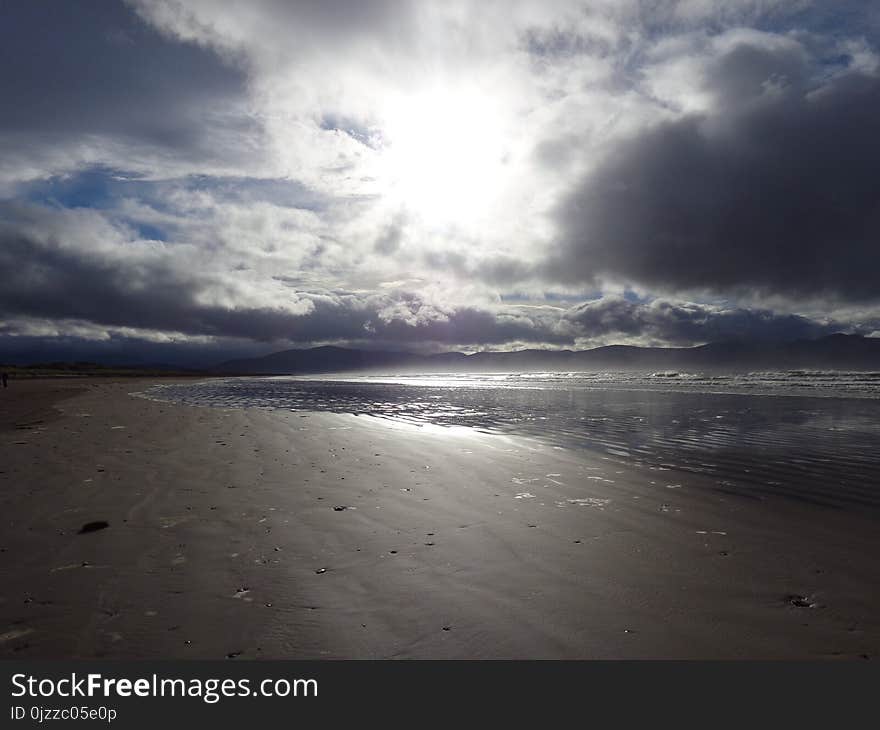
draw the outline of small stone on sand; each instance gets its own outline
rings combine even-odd
[[[109,527],[109,523],[105,521],[94,521],[85,524],[81,527],[78,534],[84,534],[101,530],[105,529]]]

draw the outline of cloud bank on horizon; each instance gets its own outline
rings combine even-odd
[[[60,3],[22,0],[4,3],[0,15],[0,357],[102,357],[201,364],[228,357],[327,343],[417,350],[592,346],[614,342],[685,345],[735,338],[793,339],[841,331],[880,335],[880,194],[874,180],[880,164],[880,6],[857,1],[763,0],[550,1],[258,0],[145,0]]]

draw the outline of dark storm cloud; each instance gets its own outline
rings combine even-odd
[[[691,303],[678,303],[662,300],[650,302],[637,302],[611,296],[574,307],[566,313],[565,318],[574,325],[582,336],[596,338],[607,336],[634,338],[684,345],[718,341],[759,339],[781,341],[788,341],[800,338],[814,338],[840,331],[842,327],[839,323],[823,324],[798,315],[780,314],[765,310],[738,308],[723,308]]]
[[[0,351],[88,353],[183,352],[188,361],[224,359],[251,348],[278,349],[329,342],[411,349],[590,344],[602,339],[687,344],[736,337],[789,338],[824,334],[830,326],[806,318],[747,308],[755,300],[814,314],[828,301],[842,321],[850,310],[874,322],[880,205],[873,184],[880,157],[880,80],[869,73],[877,26],[857,21],[855,1],[820,16],[752,11],[759,3],[599,3],[590,18],[574,3],[415,3],[408,0],[256,0],[247,3],[164,0],[23,0],[0,4]],[[429,155],[411,180],[395,159],[422,120],[407,107],[432,98],[473,125],[474,141],[495,128],[506,154],[497,194],[473,201],[489,216],[471,224],[449,209],[450,225],[431,225],[420,175],[431,173]],[[467,135],[454,123],[446,140],[427,120],[421,145],[443,144],[435,195],[456,187],[455,171],[470,176]],[[607,298],[568,309],[576,292],[598,294],[628,282],[657,300],[648,303]],[[545,212],[559,197],[559,245],[548,253]],[[484,119],[470,113],[470,85],[491,102]],[[685,297],[735,303],[726,308],[680,302]],[[586,180],[577,172],[596,159],[600,164]],[[622,142],[622,130],[646,130]],[[498,296],[524,287],[520,299]],[[685,117],[678,109],[711,108]],[[646,129],[660,115],[673,121]]]
[[[268,310],[261,319],[262,326],[256,329],[246,310],[229,310],[197,304],[196,298],[202,287],[197,279],[176,269],[166,260],[144,260],[96,255],[39,243],[25,237],[0,234],[0,276],[5,284],[0,293],[0,308],[7,315],[23,315],[51,318],[72,318],[105,325],[178,331],[193,334],[225,334],[242,337],[251,332],[257,337],[270,330],[279,315]]]
[[[826,296],[855,301],[880,299],[880,190],[877,186],[877,171],[880,167],[880,77],[851,70],[811,87],[805,55],[795,47],[768,48],[742,43],[709,65],[706,74],[707,90],[716,97],[715,112],[666,122],[620,144],[568,197],[557,211],[562,234],[558,250],[551,255],[550,274],[563,281],[592,281],[606,277],[674,291],[700,290],[770,292],[797,298]]]
[[[536,275],[536,266],[505,253],[494,253],[478,260],[472,260],[464,253],[457,251],[444,251],[428,250],[423,255],[424,262],[432,269],[453,272],[462,278],[479,280],[495,285],[504,286],[530,279]]]
[[[233,112],[233,104],[243,101],[246,81],[243,72],[223,63],[214,53],[194,45],[173,42],[146,25],[124,3],[105,0],[52,2],[47,0],[3,3],[0,24],[0,116],[0,138],[10,152],[22,153],[31,144],[40,149],[96,136],[161,147],[210,158],[221,151],[212,149],[205,130],[208,120],[213,131],[225,130],[234,135],[248,131],[251,122]]]
[[[273,306],[213,305],[214,293],[231,291],[237,285],[259,289],[265,282],[236,281],[236,271],[200,272],[186,253],[174,246],[148,245],[119,241],[112,245],[90,245],[89,236],[119,235],[120,231],[108,228],[97,215],[57,217],[58,212],[41,206],[14,204],[0,206],[0,311],[7,317],[27,317],[51,320],[76,320],[106,327],[175,332],[196,336],[247,338],[256,341],[312,342],[358,340],[368,337],[390,342],[501,343],[514,340],[571,342],[569,337],[558,335],[534,317],[515,314],[495,314],[472,306],[439,306],[416,294],[403,292],[357,294],[341,291],[293,291],[273,296]]]
[[[192,250],[183,245],[139,242],[123,238],[126,230],[110,227],[99,213],[59,211],[44,206],[9,203],[0,206],[0,309],[6,317],[88,324],[99,332],[101,328],[180,333],[186,336],[269,343],[372,342],[377,346],[470,345],[496,346],[516,342],[573,346],[578,338],[589,341],[620,339],[686,344],[739,338],[784,340],[821,335],[847,328],[839,323],[820,323],[804,317],[738,307],[723,307],[659,300],[644,302],[610,296],[569,308],[506,305],[495,310],[460,304],[442,304],[413,291],[365,292],[325,289],[305,289],[276,276],[279,288],[271,297],[272,306],[236,305],[234,301],[255,301],[247,294],[266,286],[262,279],[251,280],[247,271],[196,266]],[[113,333],[102,343],[78,348],[113,354],[115,347],[136,353],[132,340]],[[185,361],[194,361],[195,345]]]

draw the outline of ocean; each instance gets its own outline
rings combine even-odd
[[[488,433],[525,436],[557,447],[586,450],[623,464],[666,471],[664,478],[672,487],[678,475],[699,474],[715,489],[746,497],[780,496],[843,508],[877,509],[880,505],[880,373],[795,371],[739,374],[659,373],[547,373],[300,376],[220,379],[155,386],[146,395],[151,398],[199,406],[335,412],[445,427],[465,427]]]

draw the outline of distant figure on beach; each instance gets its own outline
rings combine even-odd
[[[2,374],[0,374],[0,378],[2,378],[2,383],[3,389],[7,387],[8,376],[6,372],[2,372]]]

